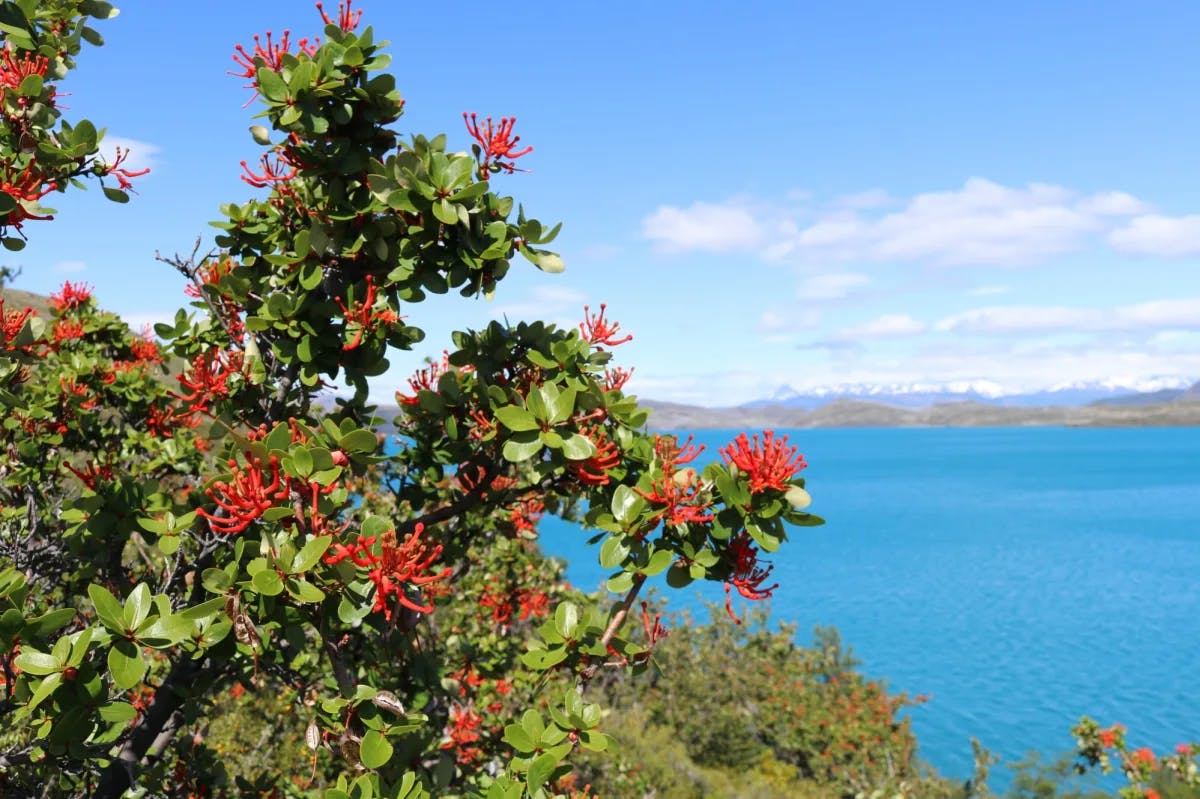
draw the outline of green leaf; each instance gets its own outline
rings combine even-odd
[[[543,446],[537,436],[533,435],[527,440],[522,440],[515,438],[506,441],[503,448],[503,455],[506,460],[515,463],[527,460],[540,452]]]
[[[579,609],[573,602],[563,602],[557,606],[554,616],[555,628],[565,639],[572,639],[577,629],[579,620]]]
[[[152,598],[148,586],[144,583],[139,583],[127,598],[124,608],[123,617],[126,629],[136,629],[144,622],[152,606]]]
[[[304,544],[293,560],[290,573],[295,574],[304,573],[314,566],[332,543],[332,537],[327,535],[314,538]]]
[[[640,510],[642,499],[632,488],[626,485],[620,485],[615,489],[611,503],[611,508],[614,518],[623,525],[627,526],[637,515]]]
[[[324,599],[325,595],[321,590],[308,581],[301,579],[289,579],[286,585],[288,593],[300,602],[315,603],[320,602]]]
[[[116,188],[105,186],[102,188],[104,196],[109,200],[117,203],[124,204],[129,202],[129,195],[123,190]]]
[[[624,543],[622,538],[614,537],[608,537],[601,546],[599,557],[599,562],[601,566],[607,569],[615,568],[623,563],[630,550]]]
[[[107,659],[109,670],[117,687],[124,690],[132,688],[141,682],[147,670],[147,664],[141,656],[139,648],[132,642],[124,639],[120,639],[114,643],[113,648],[109,651]]]
[[[284,588],[283,580],[280,577],[273,569],[268,568],[258,572],[253,576],[252,581],[253,587],[258,593],[269,596],[274,596],[283,592]]]
[[[162,616],[149,625],[137,631],[138,642],[154,648],[162,649],[173,645],[186,638],[190,637],[195,627],[194,622],[183,615],[174,614],[167,616]]]
[[[594,445],[586,436],[576,433],[566,439],[562,448],[564,456],[570,460],[578,461],[585,460],[594,456],[597,451]]]
[[[377,730],[370,730],[365,733],[360,743],[360,762],[367,768],[376,769],[386,764],[391,758],[393,751],[393,745]]]
[[[124,628],[121,605],[115,596],[101,585],[93,583],[88,587],[88,593],[96,609],[97,614],[102,624],[109,630],[115,633],[122,633]]]
[[[22,671],[35,675],[44,675],[59,671],[63,668],[64,660],[51,654],[30,650],[25,650],[13,660],[14,664]]]
[[[669,550],[663,549],[659,549],[652,554],[647,565],[639,570],[642,574],[649,576],[654,576],[660,573],[673,563],[675,558],[675,554]]]
[[[553,398],[550,404],[550,424],[557,424],[566,421],[574,411],[575,407],[577,392],[575,388],[567,388],[559,393],[557,397]]]
[[[515,432],[539,430],[540,426],[529,411],[514,405],[507,405],[495,409],[494,415],[504,426]]]
[[[536,758],[530,765],[527,775],[527,783],[529,794],[534,795],[542,787],[558,765],[559,759],[554,753],[546,752]]]
[[[129,702],[115,701],[99,707],[98,712],[102,719],[111,723],[124,723],[130,721],[137,715],[137,711]]]
[[[338,443],[339,448],[348,452],[374,453],[379,445],[376,433],[370,430],[362,429],[356,429],[342,436]]]
[[[203,570],[202,577],[202,586],[211,593],[218,594],[224,594],[233,584],[233,580],[228,573],[221,569],[211,568]]]
[[[455,225],[459,221],[458,217],[457,206],[443,197],[434,203],[432,207],[433,215],[442,223],[448,225]]]
[[[256,79],[259,92],[268,100],[278,103],[287,99],[288,93],[287,85],[279,74],[267,67],[260,67],[256,72]]]
[[[36,707],[53,693],[56,688],[60,685],[62,678],[62,673],[53,673],[44,678],[33,693],[29,700],[24,706],[19,709],[15,715],[17,719],[23,718],[31,714]]]
[[[521,726],[516,724],[509,724],[505,728],[503,740],[508,743],[519,753],[526,754],[534,752],[537,746],[530,733]]]
[[[73,620],[76,615],[75,610],[70,608],[63,608],[51,611],[38,617],[28,620],[25,635],[27,639],[45,637],[58,630]]]
[[[3,237],[0,241],[7,250],[16,252],[24,249],[26,245],[26,241],[18,237]],[[0,192],[0,196],[5,196],[3,192]]]
[[[0,191],[0,216],[6,216],[10,214],[18,208],[18,203],[9,193]]]

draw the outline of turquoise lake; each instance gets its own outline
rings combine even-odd
[[[1073,749],[1070,727],[1085,713],[1103,724],[1119,720],[1129,728],[1131,744],[1163,748],[1200,733],[1200,428],[1134,429],[989,428],[985,429],[859,429],[787,431],[811,464],[805,473],[814,503],[810,510],[828,519],[824,527],[798,529],[773,560],[779,587],[770,607],[775,620],[798,623],[804,641],[814,625],[836,626],[870,675],[885,678],[892,689],[932,695],[931,702],[911,711],[923,758],[947,775],[965,778],[971,774],[971,735],[1010,764],[1031,749],[1054,755]],[[568,562],[568,578],[581,588],[597,587],[606,576],[580,529],[552,518],[541,525],[543,548]],[[657,581],[676,611],[723,599],[720,585],[674,591]],[[732,432],[702,431],[696,440],[707,445],[701,463],[734,436]],[[995,770],[1001,788],[1007,781],[1003,767]]]

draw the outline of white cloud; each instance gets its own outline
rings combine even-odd
[[[829,300],[842,299],[860,290],[871,282],[867,275],[856,273],[845,272],[812,276],[803,280],[797,289],[796,294],[797,298],[804,300]]]
[[[1078,206],[1079,210],[1085,213],[1107,216],[1129,216],[1146,213],[1151,209],[1150,205],[1125,192],[1111,191],[1090,196],[1081,201]]]
[[[527,298],[492,306],[489,310],[491,318],[500,319],[507,318],[513,322],[529,319],[539,319],[563,325],[571,326],[582,319],[586,295],[579,291],[565,286],[539,285],[533,287]]]
[[[773,310],[764,311],[761,315],[757,328],[760,332],[773,333],[783,333],[810,330],[818,326],[821,319],[821,313],[815,309],[801,308],[794,308],[785,313]],[[786,336],[770,337],[774,341],[786,340]]]
[[[724,252],[752,247],[758,244],[763,236],[763,230],[748,209],[734,203],[716,204],[698,202],[685,209],[671,206],[661,206],[643,221],[642,228],[643,237],[654,242],[660,249],[671,252],[697,251]]]
[[[59,262],[53,265],[52,270],[56,273],[65,273],[70,274],[79,273],[85,271],[87,267],[87,262],[80,260],[69,260]]]
[[[1127,253],[1172,257],[1200,254],[1200,215],[1173,217],[1158,215],[1137,216],[1126,225],[1113,231],[1109,236],[1109,242],[1117,249]]]
[[[1011,287],[1004,285],[985,285],[970,289],[967,293],[973,296],[993,296],[1007,293],[1011,291]]]
[[[159,156],[162,151],[160,147],[151,143],[130,138],[110,135],[106,135],[100,144],[99,148],[101,156],[110,164],[115,162],[117,157],[116,148],[127,154],[126,160],[122,163],[122,168],[132,171],[138,171],[148,168],[152,169],[161,163]]]
[[[927,330],[927,326],[923,323],[906,314],[886,314],[861,325],[844,328],[836,332],[830,340],[834,342],[854,342],[870,339],[905,337],[919,335]]]
[[[149,310],[119,314],[123,322],[131,329],[136,332],[141,332],[148,327],[152,331],[155,324],[173,324],[175,317],[175,311]]]
[[[881,188],[876,188],[865,191],[842,196],[837,199],[835,204],[843,208],[858,209],[871,209],[885,207],[895,203],[895,199],[885,190]]]
[[[698,202],[687,208],[662,206],[643,221],[643,235],[668,251],[725,251],[751,247],[764,259],[798,258],[803,261],[837,259],[864,262],[918,262],[942,265],[1031,265],[1061,254],[1077,251],[1123,222],[1121,218],[1145,212],[1149,206],[1127,193],[1112,191],[1084,195],[1061,186],[1039,183],[1013,188],[975,176],[956,189],[922,193],[896,201],[880,189],[844,197],[834,202],[834,209],[812,217],[812,210],[780,204],[771,207],[746,200],[716,204]]]
[[[1149,301],[1106,309],[1064,307],[1060,306],[999,306],[973,309],[946,317],[935,324],[934,329],[940,332],[992,335],[1020,333],[1093,332],[1125,332],[1164,329],[1200,329],[1200,298]]]

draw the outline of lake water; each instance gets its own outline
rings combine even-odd
[[[1105,724],[1119,720],[1129,728],[1131,743],[1162,749],[1184,739],[1200,740],[1200,428],[1118,429],[1007,428],[1003,429],[886,429],[789,431],[811,464],[805,473],[815,512],[828,519],[824,527],[800,529],[773,559],[779,586],[771,607],[775,619],[798,623],[803,632],[817,624],[836,626],[872,676],[885,677],[893,689],[933,695],[930,703],[911,711],[923,757],[945,774],[965,778],[971,772],[971,735],[1010,763],[1031,749],[1057,754],[1074,748],[1069,728],[1085,713]],[[549,553],[568,560],[568,579],[585,589],[597,586],[606,576],[580,530],[558,520],[543,521],[542,544]],[[723,598],[720,585],[674,591],[657,581],[675,610]],[[703,430],[696,439],[708,445],[700,463],[734,434]]]

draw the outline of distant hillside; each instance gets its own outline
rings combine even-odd
[[[48,297],[10,288],[0,288],[0,295],[5,301],[5,311],[20,310],[28,306],[34,309],[40,317],[46,318],[50,317],[50,302]]]
[[[755,427],[777,427],[784,428],[1043,426],[1129,427],[1134,426],[1200,426],[1200,390],[1194,387],[1176,401],[1152,404],[1100,404],[1077,407],[1049,407],[1037,408],[997,406],[974,402],[943,403],[926,408],[908,409],[858,400],[835,400],[813,411],[775,406],[711,409],[646,400],[644,404],[651,409],[650,426],[659,429],[697,429]]]

